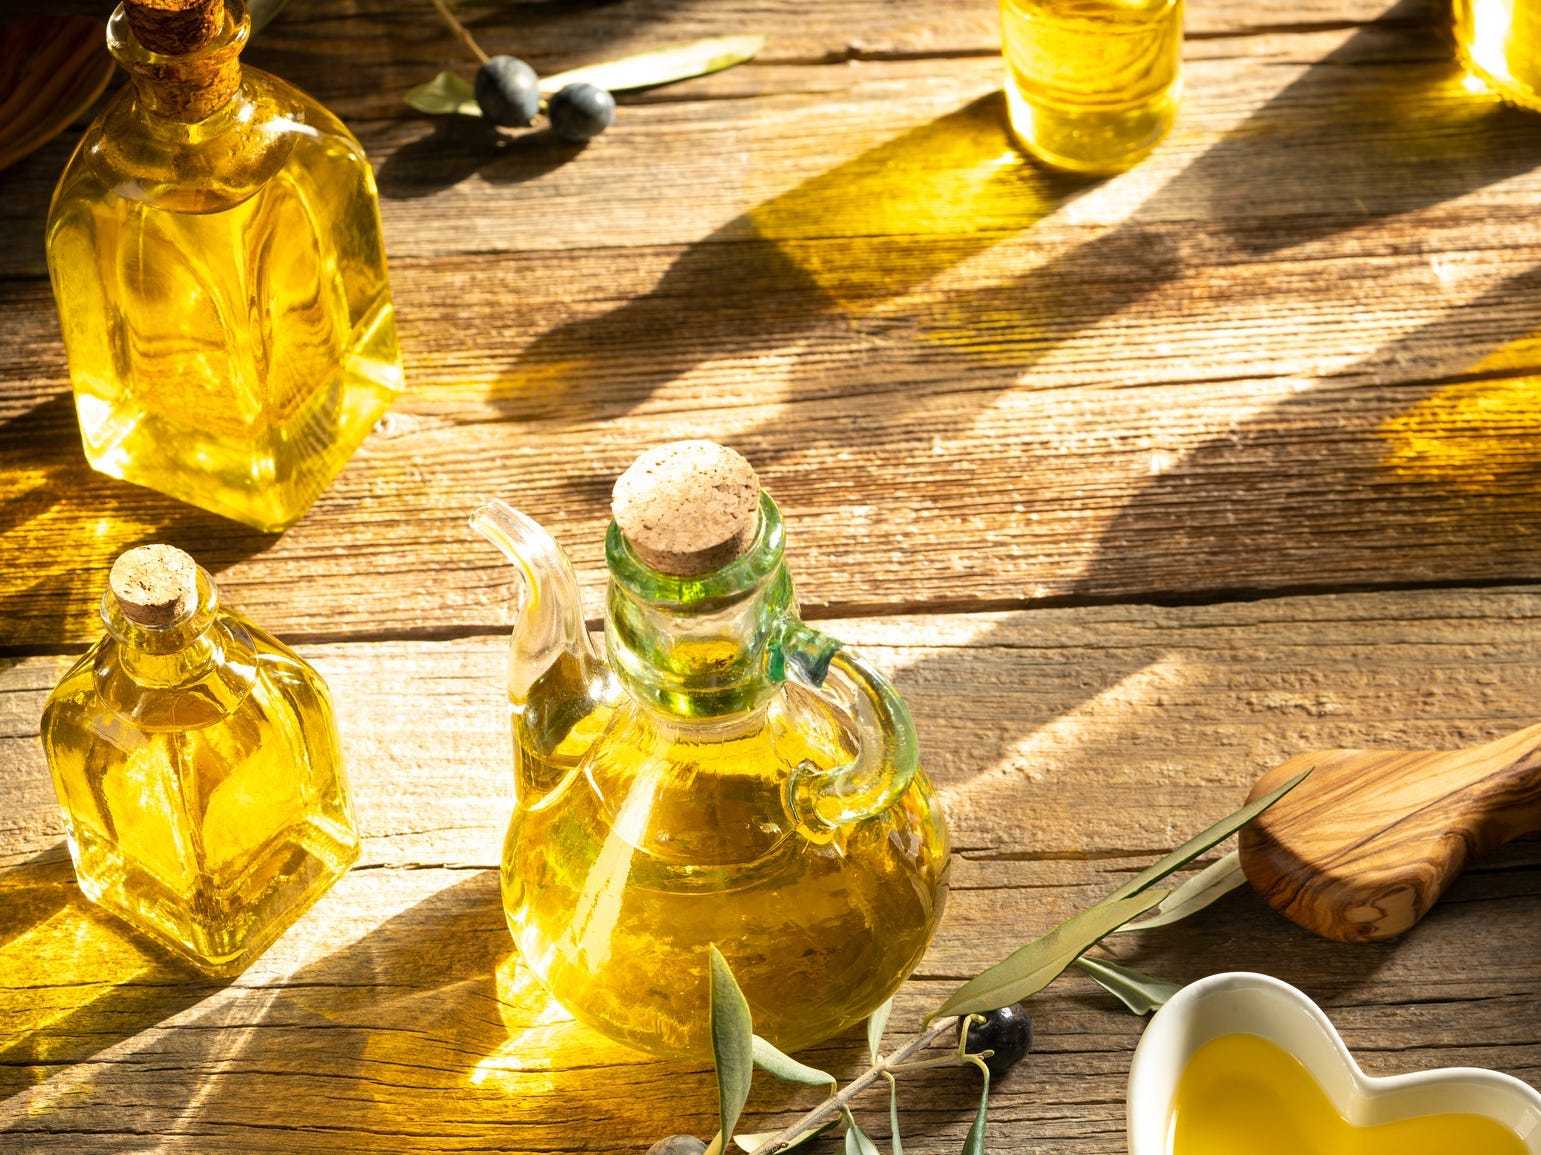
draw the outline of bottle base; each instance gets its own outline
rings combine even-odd
[[[1505,103],[1529,112],[1541,112],[1541,92],[1498,75],[1478,64],[1465,47],[1457,44],[1457,61],[1470,81],[1495,95]]]
[[[359,858],[358,842],[340,842],[314,825],[274,848],[248,869],[228,893],[178,893],[109,842],[82,830],[69,839],[79,884],[86,897],[210,978],[233,978],[247,969],[288,928],[344,875]]]
[[[1180,96],[1180,80],[1156,97],[1132,107],[1110,110],[1091,108],[1062,108],[1029,100],[1009,78],[1005,86],[1010,127],[1018,144],[1033,157],[1054,168],[1083,175],[1108,176],[1127,171],[1148,157],[1166,136],[1174,123]]]

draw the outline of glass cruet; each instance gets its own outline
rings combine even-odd
[[[806,1047],[860,1022],[893,993],[923,955],[944,906],[949,845],[939,801],[918,759],[913,722],[893,687],[864,660],[799,620],[778,508],[741,456],[711,442],[679,442],[645,454],[619,481],[606,551],[610,577],[605,623],[607,661],[600,661],[588,636],[572,569],[559,545],[534,521],[498,501],[481,508],[471,522],[522,571],[508,671],[517,801],[502,855],[503,902],[513,937],[531,970],[572,1014],[613,1038],[657,1054],[707,1058],[707,950],[712,943],[724,954],[750,1004],[758,1033],[786,1051]]]

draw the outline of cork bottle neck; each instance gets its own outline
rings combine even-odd
[[[179,654],[198,647],[218,617],[218,596],[213,581],[201,567],[196,570],[195,587],[188,598],[167,613],[159,624],[148,624],[152,619],[125,603],[119,592],[110,587],[104,594],[101,606],[101,617],[108,633],[121,647],[139,654],[161,656]]]
[[[250,21],[243,0],[218,0],[213,4],[189,4],[185,10],[161,11],[151,20],[145,10],[156,11],[139,0],[123,0],[108,20],[107,44],[116,61],[132,76],[142,107],[155,118],[182,123],[202,122],[231,105],[242,85],[239,56],[250,34]]]

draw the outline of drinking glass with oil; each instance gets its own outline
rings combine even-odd
[[[1012,129],[1022,146],[1051,166],[1076,172],[1108,174],[1126,170],[1145,158],[1168,132],[1174,121],[1181,89],[1182,0],[1001,0],[1007,100]]]

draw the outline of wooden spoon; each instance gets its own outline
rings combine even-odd
[[[1241,866],[1254,889],[1274,908],[1303,927],[1331,939],[1355,942],[1382,940],[1408,930],[1470,862],[1515,837],[1541,829],[1541,724],[1477,747],[1446,752],[1418,751],[1334,750],[1299,755],[1263,775],[1250,794],[1254,799],[1306,768],[1316,768],[1304,782],[1241,831]]]
[[[105,44],[104,24],[81,15],[49,15],[33,17],[0,29],[0,170],[45,144],[92,106],[107,85],[116,66]]]

